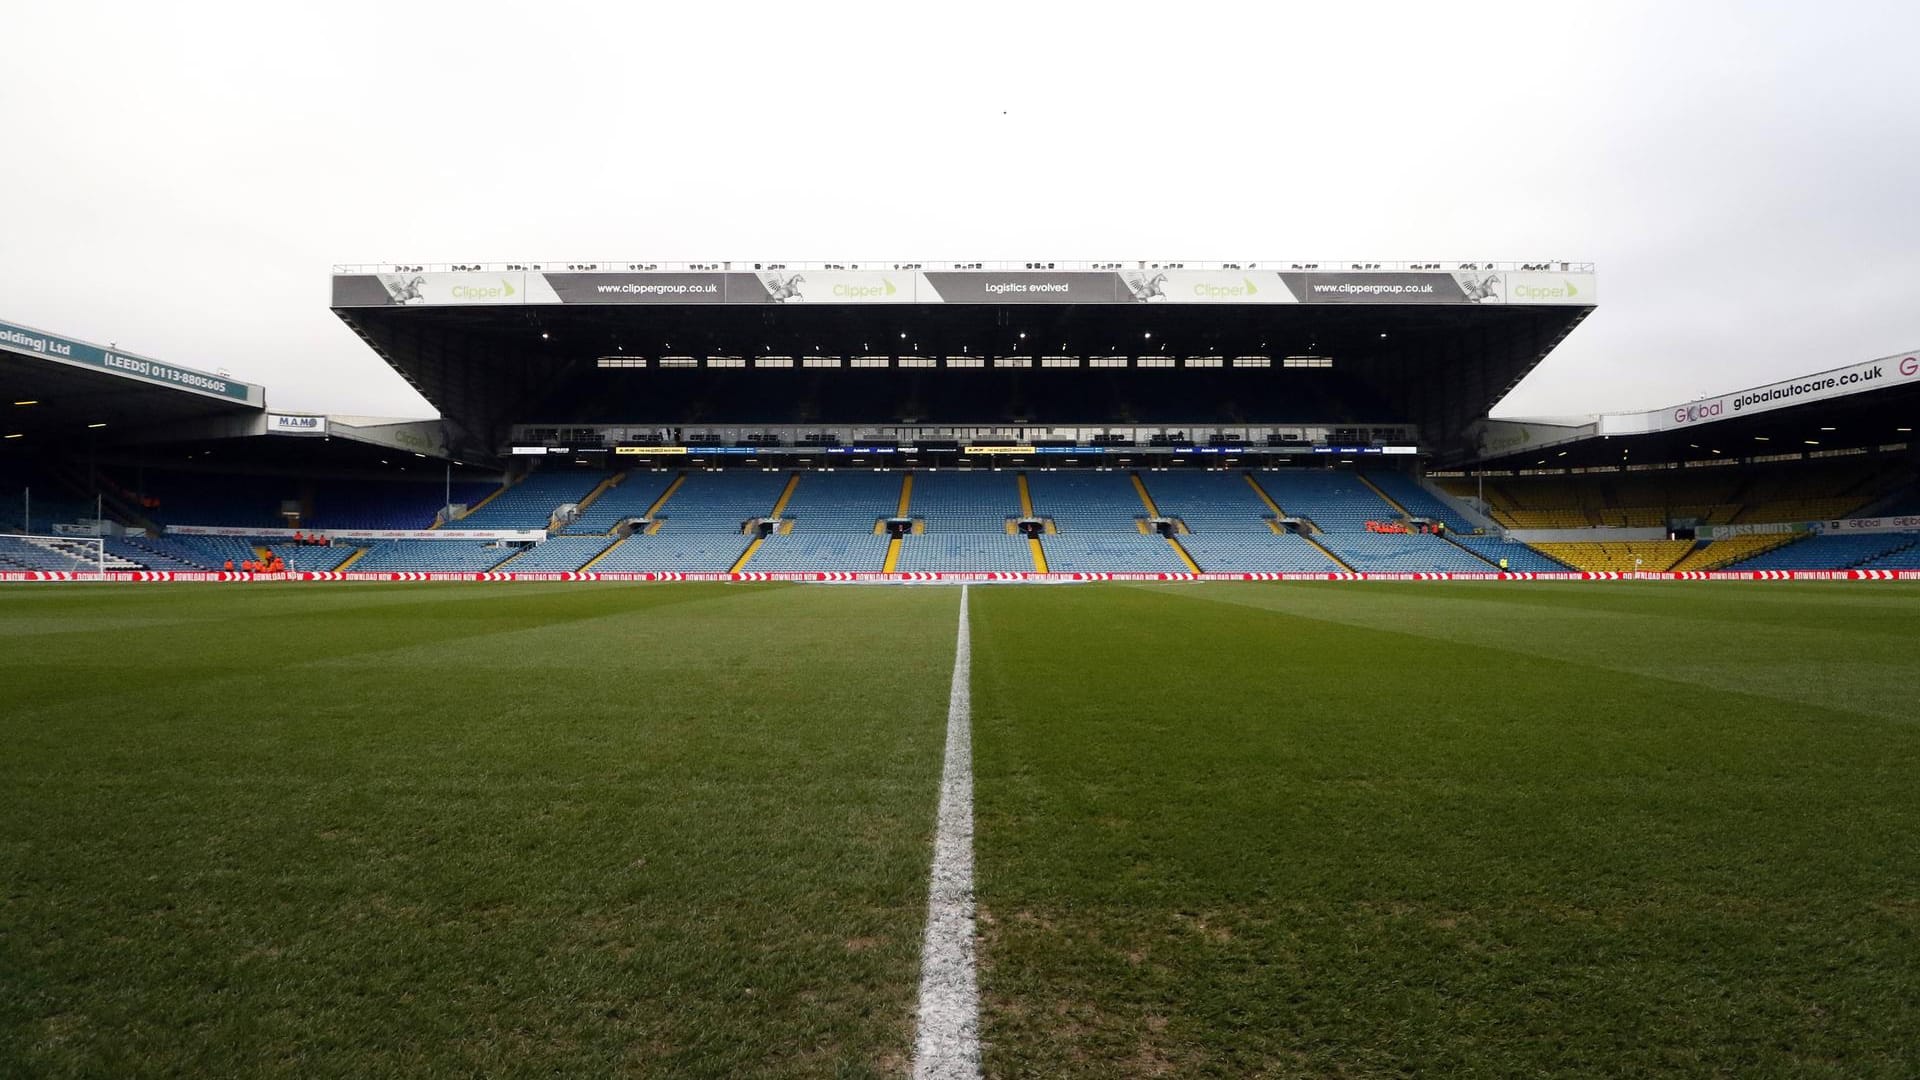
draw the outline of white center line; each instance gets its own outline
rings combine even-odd
[[[956,652],[951,686],[946,744],[924,942],[913,1075],[918,1080],[976,1080],[980,1077],[979,1006],[975,957],[975,907],[973,887],[973,810],[970,723],[970,640],[967,586],[962,586]]]

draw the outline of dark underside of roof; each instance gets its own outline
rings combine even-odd
[[[510,424],[521,422],[999,424],[1386,422],[1419,424],[1428,446],[1453,444],[1593,309],[1583,307],[1298,305],[1037,306],[577,306],[340,308],[335,311],[476,446],[500,447]],[[805,368],[805,356],[962,356],[988,356],[987,367]],[[1224,357],[1222,367],[1044,368],[1042,356]],[[664,357],[795,357],[793,369],[729,368],[662,369],[656,361]],[[1331,357],[1333,367],[1283,367],[1286,356]],[[602,368],[604,356],[646,358],[649,367]],[[1269,368],[1233,368],[1234,356],[1272,356]],[[994,367],[992,357],[1031,356],[1031,368]]]
[[[20,434],[18,442],[39,448],[81,448],[118,443],[189,421],[219,416],[242,416],[259,413],[259,407],[144,382],[105,371],[95,371],[0,351],[0,435]],[[32,405],[15,405],[21,401],[32,401]]]

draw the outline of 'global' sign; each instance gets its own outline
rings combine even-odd
[[[1724,399],[1717,399],[1710,402],[1695,403],[1677,408],[1674,412],[1674,421],[1678,424],[1693,423],[1720,417],[1724,410]]]

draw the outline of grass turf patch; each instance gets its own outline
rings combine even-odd
[[[1912,634],[1920,593],[1899,586],[1366,584],[974,589],[976,857],[988,1075],[1911,1075],[1920,1065],[1906,1032],[1920,1023],[1920,890]],[[572,584],[0,589],[0,1075],[901,1075],[907,1064],[953,636],[954,590]]]
[[[1905,589],[1366,585],[979,591],[974,602],[976,833],[985,1040],[990,1075],[1106,1076],[1713,1075],[1907,1076],[1920,1067],[1910,1032],[1920,1024],[1920,794],[1911,703],[1920,673],[1912,642],[1920,595]]]
[[[953,589],[815,591],[781,586],[600,587],[575,585],[6,589],[0,599],[0,1075],[887,1075],[899,1072],[908,1049],[952,645]]]

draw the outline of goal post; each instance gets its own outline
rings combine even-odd
[[[82,573],[96,575],[98,580],[106,581],[105,541],[102,537],[31,534],[0,534],[0,570],[17,571],[52,571]]]

